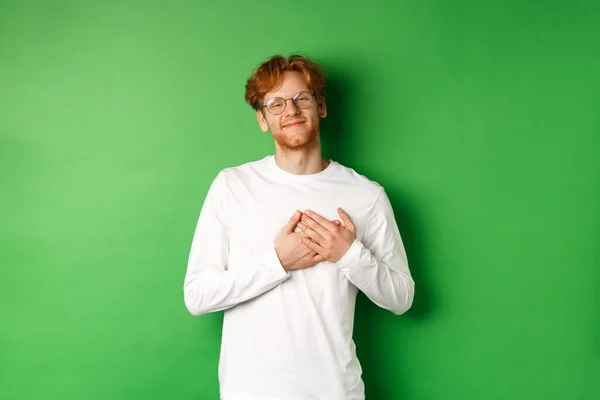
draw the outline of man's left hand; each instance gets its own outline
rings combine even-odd
[[[319,254],[326,260],[334,263],[340,260],[346,253],[356,238],[356,229],[349,216],[339,207],[337,211],[345,226],[339,226],[333,223],[314,212],[309,210],[303,213],[301,221],[298,225],[301,230],[306,236],[303,241],[307,246]]]

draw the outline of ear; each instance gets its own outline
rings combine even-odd
[[[269,130],[267,122],[262,110],[263,109],[258,109],[257,111],[256,109],[256,114],[257,120],[261,129],[263,132],[267,132]]]
[[[323,95],[319,95],[318,105],[318,109],[320,118],[325,118],[327,115],[327,108],[325,98]]]

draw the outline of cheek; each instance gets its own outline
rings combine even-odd
[[[313,126],[318,126],[320,122],[320,116],[317,112],[313,114],[312,113],[310,119]]]
[[[280,131],[281,130],[280,125],[280,121],[276,118],[271,118],[267,119],[268,130],[273,133],[276,133]]]
[[[273,117],[268,120],[270,130],[278,130],[280,125],[280,122],[278,118],[277,117]]]
[[[269,113],[268,112],[265,118],[269,125],[275,125],[278,123],[279,117],[280,116],[273,115]]]

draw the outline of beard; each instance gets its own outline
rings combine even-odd
[[[275,132],[271,131],[273,138],[275,141],[278,148],[284,151],[294,151],[311,149],[319,145],[319,126],[318,124],[309,129],[303,129],[297,132],[284,132],[283,129],[279,129]]]

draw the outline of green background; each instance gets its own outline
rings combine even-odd
[[[217,399],[221,313],[194,318],[184,309],[182,287],[193,232],[207,188],[220,169],[264,157],[274,151],[271,137],[259,130],[252,110],[243,102],[244,84],[253,68],[273,53],[303,52],[329,67],[329,114],[322,127],[325,154],[387,187],[405,243],[417,290],[413,309],[399,317],[376,307],[361,295],[357,306],[355,340],[363,367],[368,399],[600,399],[600,325],[599,266],[600,2],[570,1],[377,1],[227,2],[19,1],[0,1],[0,399]]]

